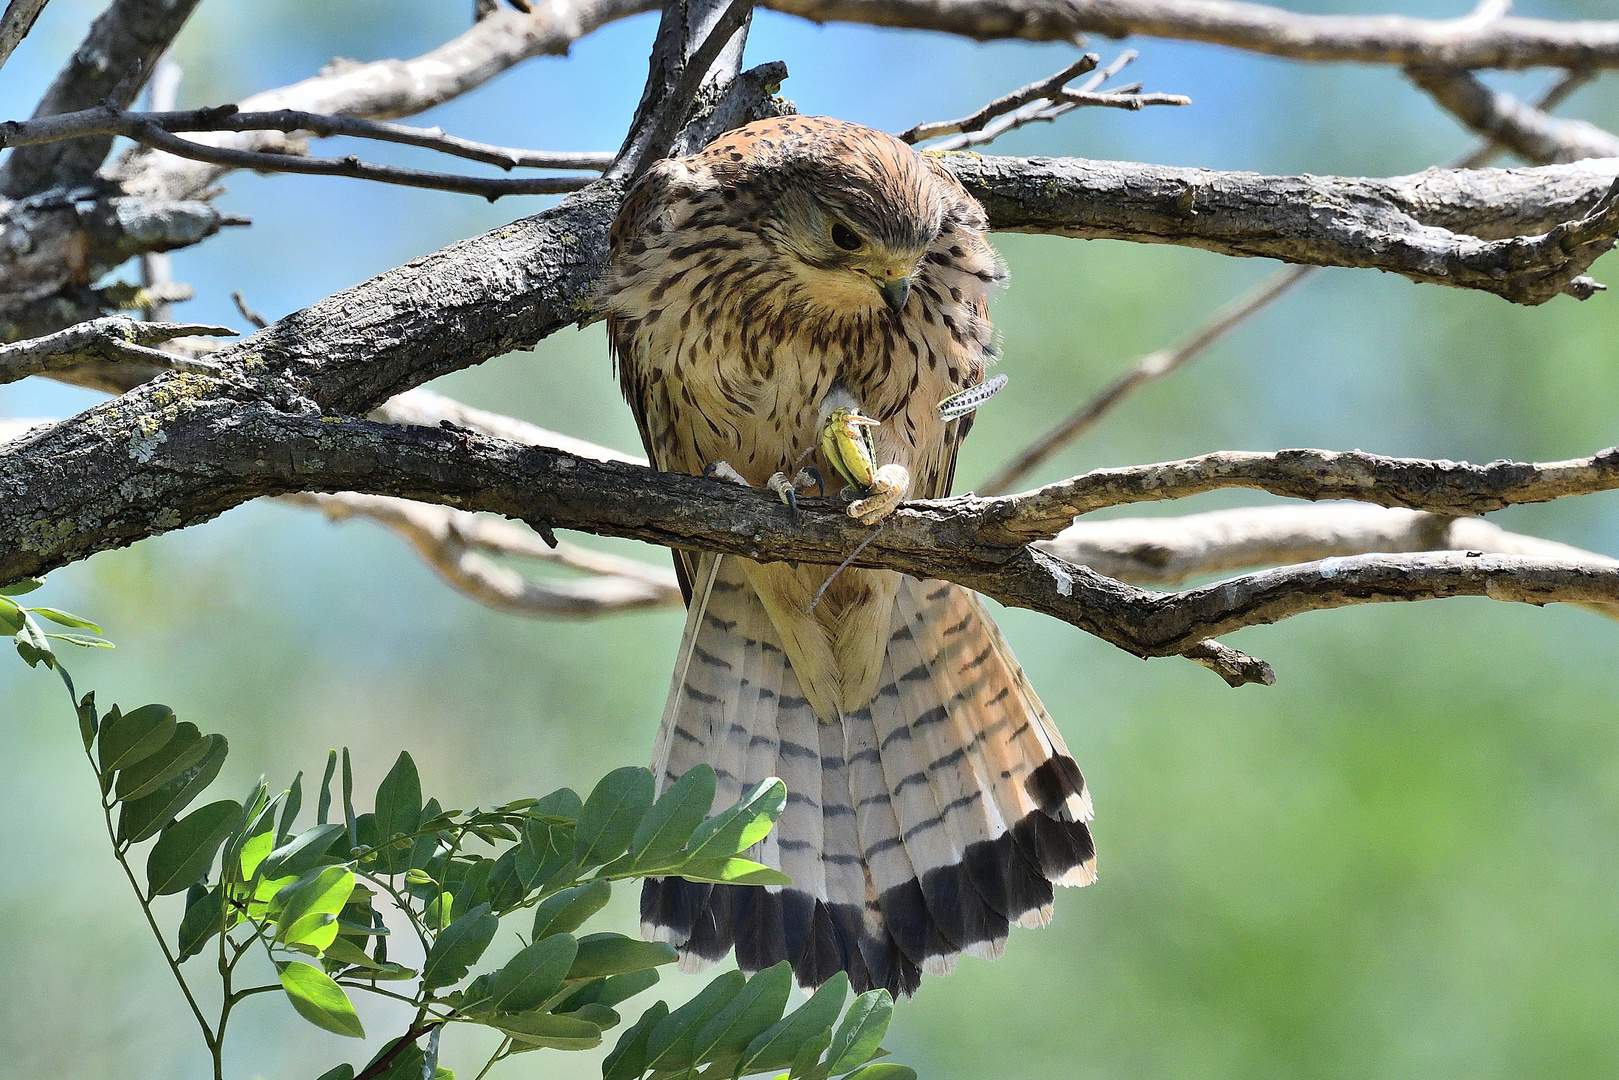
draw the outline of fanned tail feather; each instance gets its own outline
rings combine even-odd
[[[801,690],[768,614],[737,560],[707,555],[701,560],[656,759],[659,790],[704,760],[717,770],[716,812],[765,776],[780,775],[789,790],[789,803],[774,831],[749,855],[792,876],[788,887],[714,886],[670,878],[645,882],[641,911],[643,935],[677,945],[687,971],[705,967],[735,948],[739,967],[750,973],[788,958],[801,985],[814,988],[842,969],[858,991],[882,986],[897,995],[915,992],[922,973],[949,974],[961,952],[992,959],[1001,955],[1011,923],[1035,927],[1049,921],[1054,884],[1077,886],[1095,880],[1089,797],[1079,770],[992,621],[972,594],[948,583],[904,578],[898,591],[876,694],[870,703],[836,717],[819,716]]]

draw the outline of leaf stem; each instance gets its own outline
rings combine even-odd
[[[483,1080],[490,1070],[505,1054],[512,1041],[511,1037],[507,1036],[501,1043],[488,1061],[474,1078],[474,1080]]]
[[[153,935],[168,966],[202,1032],[204,1040],[212,1057],[215,1080],[223,1080],[222,1055],[222,1043],[205,1018],[180,968],[179,963],[169,949],[165,938],[126,858],[126,849],[120,847],[111,815],[111,807],[103,795],[102,804],[104,822],[114,855],[129,882]],[[87,747],[86,757],[100,785],[102,777],[93,757]]]

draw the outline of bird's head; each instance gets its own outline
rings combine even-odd
[[[734,134],[752,146],[754,159],[738,178],[756,194],[761,236],[802,287],[804,296],[815,306],[836,310],[884,305],[896,315],[905,308],[924,255],[939,234],[949,206],[949,192],[917,152],[886,133],[840,121],[811,117],[790,117],[759,122]]]

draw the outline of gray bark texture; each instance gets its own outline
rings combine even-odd
[[[1610,161],[1514,170],[1437,170],[1396,178],[1285,177],[1066,158],[1004,158],[948,154],[942,159],[985,207],[995,229],[1192,246],[1230,255],[1270,257],[1293,263],[1371,268],[1402,274],[1412,280],[1488,291],[1519,303],[1539,304],[1568,289],[1583,297],[1591,291],[1576,281],[1619,233],[1619,208],[1612,197],[1619,163]]]
[[[1067,41],[1091,32],[1116,39],[1136,35],[1206,42],[1302,60],[1510,69],[1545,66],[1573,69],[1619,67],[1619,21],[1558,22],[1549,20],[1497,17],[1429,20],[1397,16],[1344,16],[1299,14],[1272,6],[1226,0],[798,0],[769,0],[768,7],[818,22],[845,21],[908,28],[940,30],[982,40],[1014,38],[1042,41]]]

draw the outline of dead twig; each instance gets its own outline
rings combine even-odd
[[[183,337],[199,335],[216,336],[236,336],[236,330],[216,325],[138,321],[122,316],[109,316],[76,325],[47,336],[0,346],[0,384],[13,382],[26,377],[88,362],[137,363],[165,369],[217,375],[220,366],[209,361],[175,354],[149,347]]]
[[[910,144],[942,137],[942,141],[927,149],[944,152],[986,145],[1003,134],[1034,122],[1049,122],[1074,109],[1084,107],[1104,107],[1133,110],[1155,105],[1191,105],[1191,99],[1181,95],[1139,93],[1140,84],[1099,93],[1099,88],[1138,56],[1134,50],[1126,50],[1078,88],[1068,88],[1066,83],[1096,68],[1099,59],[1096,54],[1088,54],[1049,78],[1025,86],[991,102],[972,115],[957,120],[920,124],[897,137]]]
[[[153,128],[169,133],[278,131],[286,134],[306,133],[319,137],[345,136],[425,148],[509,170],[518,167],[563,170],[601,171],[613,160],[610,153],[568,153],[507,148],[451,136],[439,128],[421,128],[355,117],[328,115],[287,108],[268,112],[243,112],[234,104],[179,111],[128,111],[104,103],[90,109],[28,120],[0,122],[0,147],[32,146],[95,135],[121,135],[134,139]]]
[[[465,511],[382,496],[342,493],[288,495],[284,501],[321,510],[332,522],[362,517],[382,525],[408,542],[450,587],[496,610],[532,617],[557,618],[585,618],[646,608],[681,605],[681,593],[673,571],[565,543],[552,548],[530,530],[510,521],[483,518]],[[482,552],[544,560],[595,575],[575,581],[535,581],[484,556]]]

